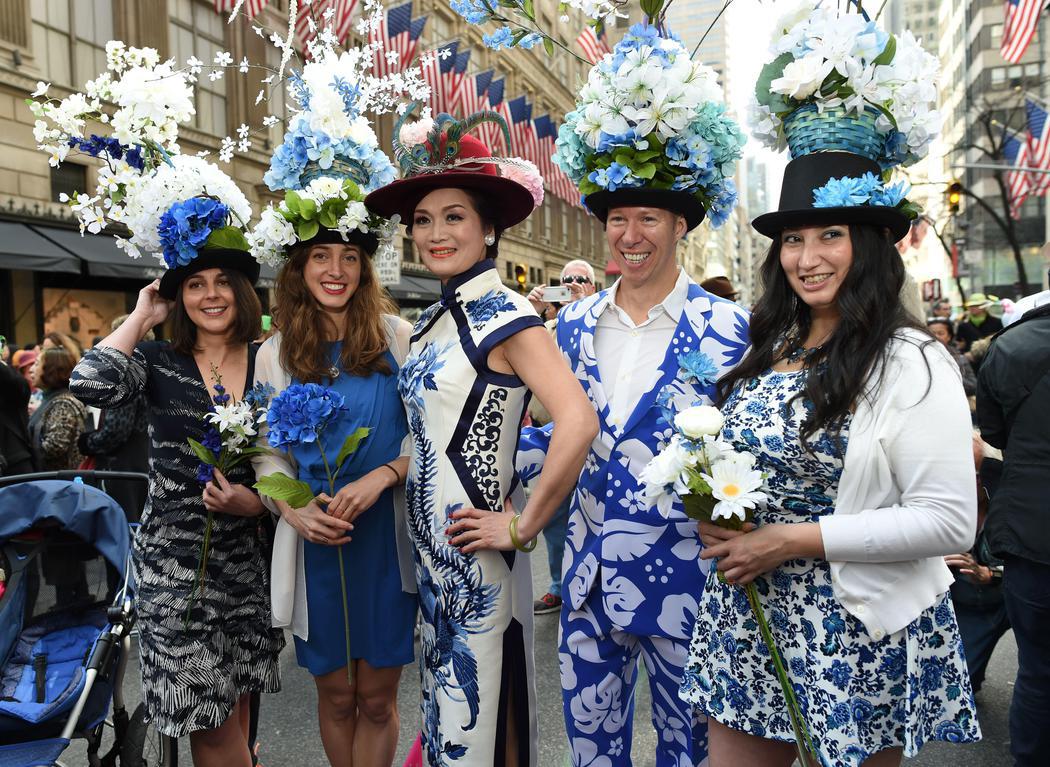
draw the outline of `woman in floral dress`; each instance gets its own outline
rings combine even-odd
[[[504,286],[494,263],[501,232],[529,216],[536,202],[530,188],[542,196],[542,183],[536,175],[507,177],[523,167],[492,157],[488,149],[453,122],[445,122],[440,154],[428,143],[414,156],[395,145],[406,178],[370,194],[365,204],[382,215],[401,214],[425,265],[442,280],[442,299],[419,317],[398,386],[407,407],[413,450],[407,485],[409,531],[415,548],[416,574],[422,618],[421,653],[423,744],[428,764],[482,767],[537,764],[535,694],[532,670],[531,579],[526,551],[575,482],[596,429],[594,412],[527,300]],[[513,470],[520,424],[529,401],[529,389],[533,389],[555,421],[550,458],[526,506]],[[410,163],[423,157],[426,170]]]
[[[813,208],[813,192],[834,177],[880,172],[874,161],[842,152],[805,155],[787,165],[780,210],[756,218],[754,227],[774,240],[761,272],[767,289],[751,316],[752,349],[741,365],[719,383],[725,419],[723,435],[735,449],[752,453],[766,476],[767,501],[756,508],[753,527],[735,533],[702,522],[703,558],[716,560],[721,577],[707,579],[681,695],[709,716],[710,765],[791,765],[795,755],[793,731],[771,661],[741,586],[754,580],[817,750],[826,765],[895,765],[931,740],[974,741],[980,736],[958,628],[948,592],[952,578],[942,557],[972,545],[976,515],[968,408],[957,367],[944,348],[910,320],[898,299],[905,268],[893,244],[908,232],[908,219],[894,208],[866,204]]]

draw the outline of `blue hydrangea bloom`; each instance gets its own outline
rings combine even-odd
[[[468,24],[477,25],[484,23],[490,18],[490,13],[483,0],[451,0],[450,5],[451,9],[464,18]]]
[[[499,28],[493,33],[483,35],[483,44],[490,49],[496,50],[513,47],[512,37],[513,33],[509,27],[505,26]]]
[[[903,182],[892,185],[885,186],[878,177],[869,172],[857,177],[832,178],[823,186],[814,190],[814,208],[849,207],[872,205],[895,207],[903,201],[907,192],[907,185]]]
[[[269,427],[268,442],[271,447],[282,448],[294,444],[315,442],[320,432],[330,420],[346,409],[344,397],[333,389],[316,384],[292,384],[273,398],[268,409],[267,422]]]
[[[196,258],[200,249],[204,246],[213,230],[225,226],[229,210],[226,206],[216,200],[204,197],[196,197],[173,204],[161,217],[158,233],[163,249],[164,259],[169,268],[186,265]]]
[[[385,154],[377,148],[357,143],[347,138],[336,141],[322,131],[313,132],[306,119],[296,119],[285,134],[284,140],[272,156],[270,167],[264,176],[264,181],[272,191],[303,189],[305,185],[300,178],[308,163],[316,161],[321,168],[330,168],[337,157],[357,161],[364,169],[363,177],[354,179],[365,194],[393,181],[396,176],[396,171]]]

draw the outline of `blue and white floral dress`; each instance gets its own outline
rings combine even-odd
[[[425,311],[416,324],[408,357],[400,372],[399,389],[406,404],[413,450],[406,486],[408,525],[414,547],[421,625],[422,738],[428,764],[433,767],[460,766],[490,767],[504,760],[508,716],[513,713],[519,751],[519,765],[536,765],[536,737],[532,653],[531,579],[528,558],[515,552],[487,551],[465,555],[449,544],[446,533],[453,512],[463,506],[502,512],[505,499],[519,489],[514,462],[520,428],[530,395],[519,377],[492,371],[487,364],[488,353],[501,342],[527,328],[543,324],[525,299],[503,286],[493,262],[487,259],[444,284],[442,300]]]
[[[875,641],[860,622],[842,608],[834,595],[829,564],[823,559],[789,560],[756,582],[761,600],[816,745],[827,765],[858,765],[879,750],[899,746],[911,757],[929,740],[978,741],[980,733],[954,610],[947,594],[904,629]],[[767,502],[755,511],[756,524],[814,522],[833,511],[848,438],[848,423],[838,440],[823,432],[810,437],[811,453],[804,450],[798,433],[811,404],[802,398],[787,404],[804,386],[806,374],[769,372],[740,386],[726,401],[723,435],[738,449],[754,453],[766,477]],[[709,716],[731,728],[766,738],[791,741],[795,740],[779,685],[743,590],[709,577],[701,603],[681,694]]]

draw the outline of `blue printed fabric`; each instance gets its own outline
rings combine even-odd
[[[673,693],[680,681],[708,567],[699,557],[701,546],[695,525],[676,502],[668,520],[643,500],[638,475],[673,433],[666,414],[696,404],[712,404],[716,380],[738,364],[748,346],[747,314],[740,306],[713,296],[690,281],[686,303],[662,364],[652,371],[640,401],[622,426],[610,424],[608,399],[598,370],[594,341],[597,321],[611,299],[608,290],[569,305],[559,315],[557,343],[598,414],[600,431],[589,452],[572,502],[563,565],[563,608],[560,655],[563,698],[574,765],[622,765],[631,748],[629,728],[620,736],[613,735],[632,705],[636,662],[642,658],[654,688],[654,724],[662,734],[655,761],[658,766],[706,764],[706,722]],[[548,428],[524,430],[517,464],[523,477],[531,480],[542,466],[550,432]],[[586,709],[595,713],[582,721],[574,713]]]
[[[525,299],[505,289],[493,262],[486,260],[444,284],[442,301],[424,312],[415,327],[409,354],[399,374],[399,390],[407,408],[413,456],[406,484],[407,516],[415,557],[420,614],[420,653],[422,738],[427,764],[433,767],[491,767],[505,757],[508,705],[526,722],[535,706],[531,661],[531,580],[528,558],[490,550],[467,555],[450,545],[445,531],[457,509],[471,507],[488,512],[503,512],[506,499],[519,488],[514,463],[519,427],[529,400],[528,390],[518,377],[491,370],[487,364],[491,350],[517,333],[543,324]],[[536,764],[536,732],[519,730],[516,734],[524,765]],[[504,675],[523,673],[508,694]]]
[[[790,560],[756,582],[761,601],[792,680],[812,736],[827,765],[858,765],[881,749],[899,747],[912,757],[927,740],[976,741],[980,735],[954,610],[947,595],[903,630],[876,640],[868,634],[863,624],[842,608],[834,594],[829,564],[823,559]],[[837,438],[823,431],[810,437],[811,453],[804,450],[798,433],[812,403],[794,396],[802,390],[806,374],[769,372],[736,389],[725,405],[723,435],[739,450],[753,452],[766,476],[767,503],[756,509],[756,524],[815,522],[833,511],[848,438],[848,425]],[[711,577],[706,584],[681,693],[701,711],[732,728],[767,738],[794,741],[778,681],[743,591]]]

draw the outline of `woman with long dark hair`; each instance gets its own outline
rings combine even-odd
[[[164,276],[141,290],[134,309],[123,324],[87,353],[74,372],[70,390],[82,401],[102,408],[119,407],[144,394],[147,402],[151,444],[149,495],[133,547],[143,698],[156,730],[173,737],[188,736],[195,766],[248,767],[253,763],[248,744],[249,700],[254,692],[278,692],[282,632],[271,628],[267,588],[268,576],[262,516],[266,511],[253,489],[254,475],[246,462],[224,475],[216,469],[201,476],[201,462],[186,440],[207,441],[205,415],[212,410],[217,392],[239,401],[252,385],[262,307],[253,289],[260,267],[247,250],[204,246],[183,264],[172,260]],[[150,329],[171,319],[171,342],[141,341]],[[203,553],[207,534],[207,559]]]
[[[405,177],[370,194],[365,203],[384,216],[401,215],[425,266],[442,281],[442,299],[422,313],[414,328],[409,356],[398,375],[413,444],[406,494],[409,530],[415,549],[421,622],[422,740],[428,764],[452,763],[466,767],[537,764],[535,688],[532,672],[532,599],[528,558],[516,554],[534,549],[536,537],[575,483],[598,424],[592,407],[527,300],[503,285],[495,263],[502,232],[530,215],[543,188],[538,175],[521,175],[522,161],[494,157],[483,143],[465,132],[477,117],[458,123],[445,115],[424,142],[410,147],[394,144]],[[531,389],[551,413],[554,429],[545,467],[526,505],[514,469],[514,456]]]
[[[288,246],[276,283],[273,317],[277,332],[260,348],[256,379],[282,391],[295,384],[322,384],[342,396],[346,408],[331,419],[317,441],[292,445],[289,450],[258,457],[254,462],[259,477],[280,472],[308,483],[317,498],[301,509],[268,498],[265,503],[280,514],[272,560],[274,625],[291,627],[298,663],[313,675],[318,695],[319,729],[330,765],[385,766],[393,761],[399,734],[397,695],[402,666],[412,661],[416,607],[410,550],[405,529],[403,485],[409,463],[401,448],[408,429],[397,386],[397,374],[407,354],[411,326],[397,316],[397,310],[380,285],[372,261],[380,243],[381,222],[372,218],[366,225],[369,231],[321,228],[312,238]],[[321,205],[361,206],[356,185],[323,177],[297,194]],[[359,429],[370,430],[335,478],[334,493],[327,474],[345,439]],[[265,220],[255,231],[261,238],[266,230]],[[388,231],[382,246],[390,248]]]
[[[974,537],[975,503],[968,409],[957,366],[941,345],[911,319],[898,300],[905,267],[893,244],[908,232],[909,221],[897,208],[863,203],[814,208],[814,192],[836,177],[879,177],[876,163],[846,152],[822,152],[796,158],[786,168],[780,210],[756,218],[754,227],[774,240],[761,269],[765,290],[751,314],[752,348],[740,365],[718,383],[725,423],[722,435],[735,449],[751,453],[764,473],[767,500],[755,509],[754,524],[737,533],[702,522],[703,558],[715,560],[720,577],[707,579],[682,694],[709,717],[711,765],[790,765],[794,758],[793,733],[773,668],[740,585],[755,581],[815,746],[830,764],[894,765],[930,740],[969,741],[980,738],[960,638],[948,591],[952,578],[942,556],[969,548]]]

